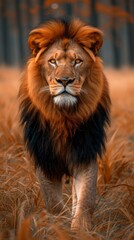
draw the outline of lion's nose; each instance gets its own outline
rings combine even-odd
[[[74,82],[75,78],[64,77],[62,78],[56,78],[57,83],[58,83],[62,84],[65,88],[68,84],[72,84]]]

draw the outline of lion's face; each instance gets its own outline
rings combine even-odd
[[[89,76],[91,62],[92,60],[84,50],[76,43],[72,41],[69,41],[65,48],[64,44],[63,46],[63,41],[59,42],[55,43],[46,51],[42,57],[42,68],[43,74],[46,80],[49,87],[48,90],[53,99],[54,103],[59,106],[66,105],[68,106],[76,104],[81,93],[84,92],[87,94],[83,84],[86,80],[87,73]]]

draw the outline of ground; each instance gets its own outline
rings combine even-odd
[[[112,98],[112,120],[111,127],[108,131],[108,140],[106,153],[101,162],[98,158],[99,170],[96,205],[93,220],[93,228],[89,234],[85,233],[82,229],[78,236],[74,235],[65,224],[71,219],[64,219],[60,216],[56,217],[48,214],[44,209],[44,205],[40,191],[38,182],[35,175],[34,168],[31,163],[27,154],[23,143],[21,130],[18,123],[18,102],[17,97],[20,80],[20,70],[4,67],[0,67],[0,239],[32,240],[33,239],[40,240],[45,239],[51,240],[55,239],[62,240],[69,240],[73,239],[92,240],[98,239],[103,240],[129,240],[134,239],[134,158],[134,69],[125,68],[120,70],[108,69],[104,70],[109,82],[111,98]],[[64,196],[66,203],[66,207],[70,209],[71,197],[71,189],[70,185],[64,185]]]

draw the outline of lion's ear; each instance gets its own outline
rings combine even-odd
[[[103,43],[103,33],[98,29],[93,29],[93,31],[89,34],[90,44],[90,48],[89,46],[90,50],[92,50],[95,55],[97,55],[98,52]]]
[[[36,57],[36,56],[40,50],[41,48],[40,44],[41,38],[42,37],[40,32],[38,30],[34,30],[30,32],[28,39],[28,43],[29,47],[32,52],[33,56]]]
[[[96,56],[99,50],[102,45],[103,41],[103,35],[102,31],[97,28],[86,25],[83,25],[82,27],[81,25],[75,35],[75,38],[78,43],[80,43],[80,44],[88,49],[91,49],[89,50],[93,52],[92,53]],[[74,27],[76,28],[77,24],[76,24],[78,22],[74,22],[75,24],[73,26]]]
[[[81,36],[80,41],[80,42],[83,46],[83,47],[90,56],[95,63],[96,58],[96,54],[97,55],[99,50],[102,45],[103,41],[103,34],[99,29],[87,26],[84,26],[81,31],[81,35],[78,36]]]

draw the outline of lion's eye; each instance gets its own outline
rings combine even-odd
[[[75,65],[82,63],[82,60],[80,59],[75,59]]]
[[[55,59],[51,59],[50,58],[49,63],[55,65],[56,64],[56,60]]]

